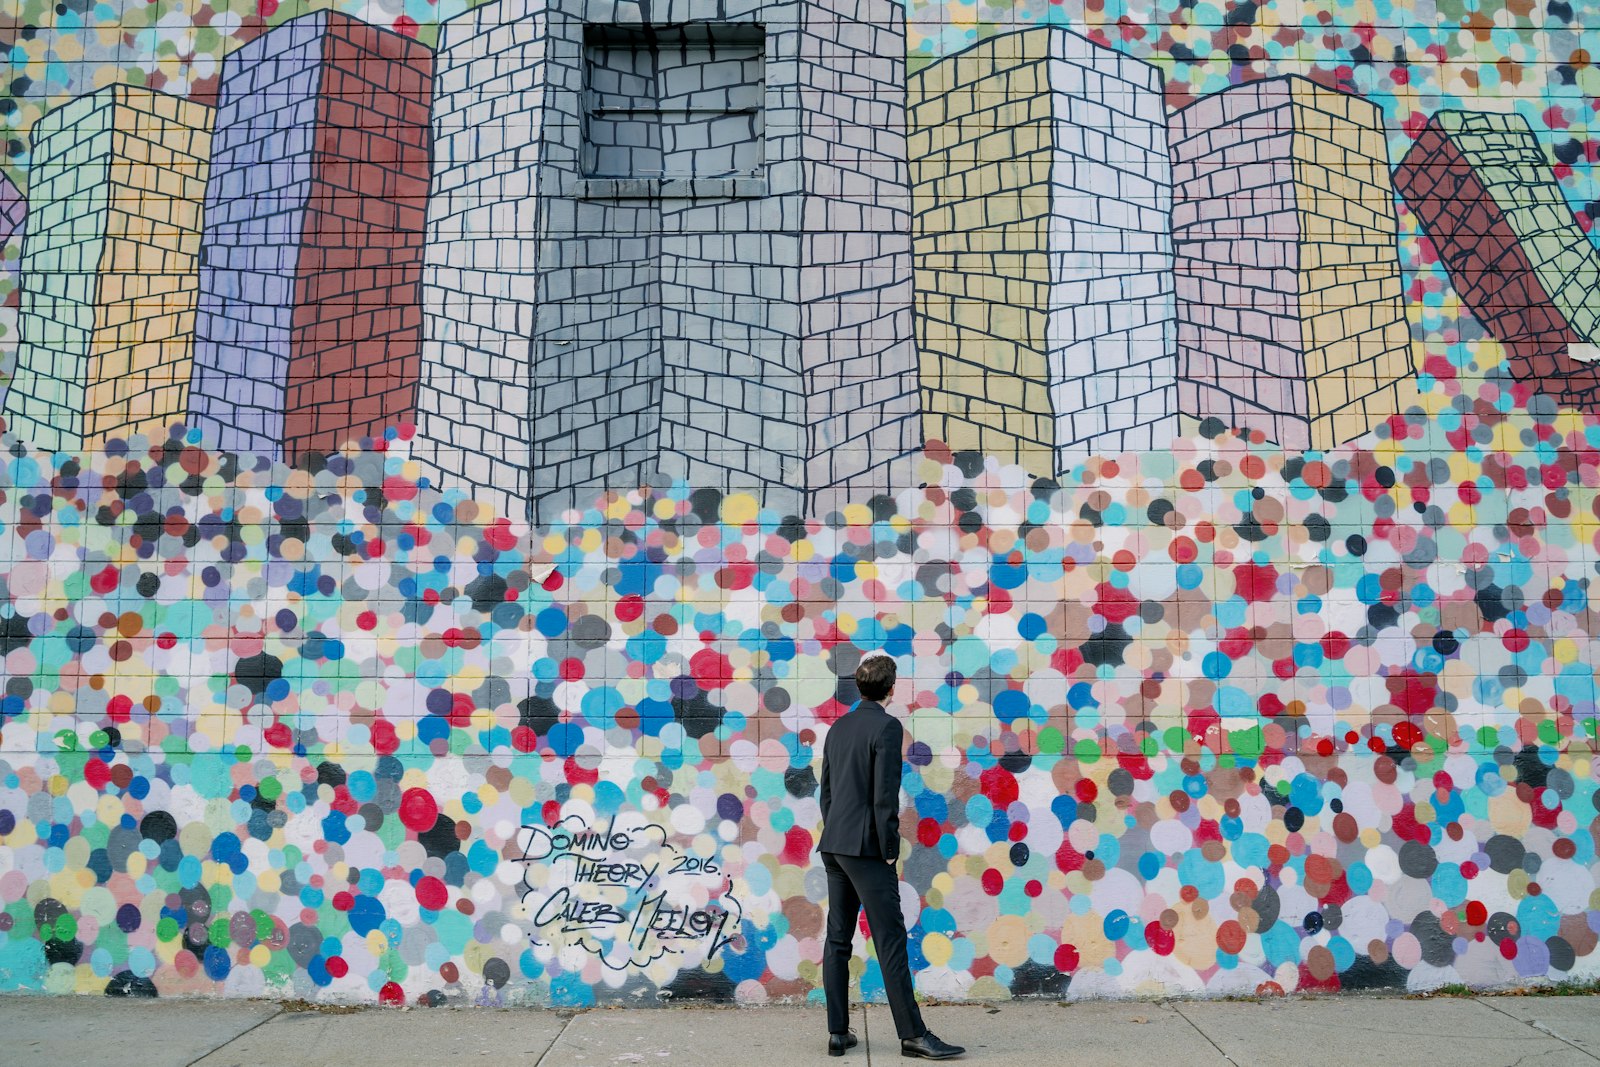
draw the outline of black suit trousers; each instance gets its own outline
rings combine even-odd
[[[852,942],[860,909],[865,908],[895,1026],[900,1039],[916,1038],[927,1032],[915,1000],[907,952],[907,937],[899,901],[899,880],[896,867],[880,858],[823,853],[822,858],[827,873],[829,897],[822,971],[830,1033],[844,1033],[849,1027],[849,964],[852,953]]]

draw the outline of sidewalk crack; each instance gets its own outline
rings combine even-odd
[[[561,1039],[579,1013],[575,1013],[567,1016],[561,1029],[550,1041],[534,1063],[534,1067],[541,1067],[546,1058]]]
[[[1212,1039],[1182,1010],[1181,1006],[1175,1003],[1168,1004],[1175,1013],[1187,1023],[1209,1044],[1213,1047],[1224,1060],[1238,1067],[1238,1062],[1229,1055]]]
[[[223,1050],[261,1026],[285,1013],[285,1010],[281,1004],[275,1004],[273,1012],[265,1016],[253,1025],[219,1045],[203,1053],[194,1060],[189,1062],[185,1067],[193,1067],[210,1056]]]
[[[1600,1061],[1600,1057],[1579,1045],[1552,1031],[1538,1024],[1534,1021],[1521,1019],[1502,1009],[1491,1002],[1492,998],[1472,997],[1473,1001],[1531,1029],[1559,1041],[1589,1058]]]

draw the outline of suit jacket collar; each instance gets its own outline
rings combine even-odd
[[[887,710],[880,702],[863,698],[858,704],[855,710],[859,712],[870,712],[875,711],[881,713],[887,714]]]

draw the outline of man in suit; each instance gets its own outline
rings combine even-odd
[[[899,881],[895,865],[900,851],[899,821],[903,728],[882,706],[896,682],[896,662],[885,653],[871,653],[861,661],[854,678],[862,700],[826,732],[819,798],[824,827],[819,846],[828,879],[829,898],[826,943],[822,968],[828,1015],[830,1056],[841,1056],[858,1041],[848,1027],[848,986],[853,934],[861,907],[865,908],[903,1056],[942,1060],[962,1054],[965,1049],[943,1042],[925,1027],[915,1000],[906,947],[906,932],[899,901]]]

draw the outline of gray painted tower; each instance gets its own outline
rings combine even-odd
[[[845,489],[857,499],[907,483],[907,458],[921,443],[911,312],[910,211],[905,143],[903,11],[890,0],[726,4],[699,0],[655,4],[501,0],[445,23],[437,60],[434,171],[424,283],[424,350],[416,454],[448,485],[467,485],[511,514],[549,515],[611,488],[626,490],[662,474],[702,486],[753,491],[781,512],[825,508]]]

